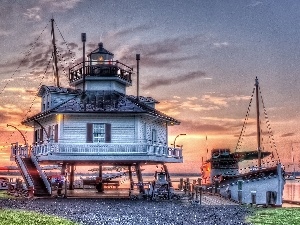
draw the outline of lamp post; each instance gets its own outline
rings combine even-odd
[[[22,136],[25,143],[25,146],[27,146],[27,142],[25,137],[23,133],[16,127],[12,125],[8,124],[7,123],[7,127],[12,127],[18,131],[21,135]]]
[[[187,135],[185,134],[179,134],[175,137],[173,145],[174,149],[176,148],[175,142],[176,144],[176,139],[180,136]]]

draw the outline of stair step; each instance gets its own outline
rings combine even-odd
[[[34,186],[34,195],[37,196],[51,196],[48,192],[43,180],[40,176],[38,171],[35,165],[32,161],[31,158],[24,158],[22,159],[28,170],[29,171],[27,171],[31,178],[32,178]]]

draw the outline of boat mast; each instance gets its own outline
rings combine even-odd
[[[259,89],[258,91],[259,85],[258,79],[257,76],[255,80],[256,96],[256,102],[257,118],[257,142],[258,158],[258,167],[261,168],[261,138],[260,119],[259,114],[260,116],[259,105]]]
[[[56,86],[59,87],[60,87],[59,82],[58,70],[57,61],[57,50],[55,41],[54,24],[54,20],[52,17],[51,22],[52,27],[51,32],[52,38],[53,50],[54,48],[53,53],[54,64],[53,66],[54,70],[54,74],[56,81]]]

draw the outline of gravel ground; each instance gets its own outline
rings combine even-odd
[[[248,224],[244,222],[245,216],[251,214],[251,208],[240,206],[232,206],[228,205],[224,206],[193,205],[189,203],[183,203],[179,201],[153,201],[139,200],[117,199],[36,199],[32,200],[0,200],[0,207],[17,209],[32,210],[43,213],[64,217],[84,225],[111,224],[149,225],[160,224],[160,225],[185,224],[189,225],[194,224],[222,225]]]

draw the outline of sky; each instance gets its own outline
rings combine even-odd
[[[19,125],[22,120],[40,111],[40,100],[36,95],[40,85],[54,85],[52,66],[49,62],[51,56],[50,19],[54,16],[58,49],[61,58],[60,71],[61,85],[68,87],[67,76],[68,66],[80,61],[82,54],[81,33],[87,33],[87,52],[95,49],[100,41],[104,43],[104,47],[115,54],[115,58],[136,68],[135,54],[141,54],[140,69],[140,95],[150,96],[159,101],[157,109],[181,121],[181,125],[169,128],[169,146],[178,134],[187,134],[176,139],[176,145],[183,145],[184,164],[170,166],[171,171],[199,172],[202,159],[207,159],[207,149],[220,148],[229,148],[234,151],[237,145],[247,111],[256,76],[259,80],[263,99],[279,158],[288,166],[294,152],[296,161],[300,165],[299,156],[299,136],[300,106],[299,102],[300,40],[300,2],[291,0],[242,0],[202,0],[166,0],[162,1],[154,0],[143,1],[137,0],[65,0],[1,0],[0,9],[0,49],[1,53],[0,66],[0,150],[1,164],[11,165],[8,154],[10,143],[18,141],[22,144],[22,137],[15,129],[7,124],[15,126],[23,132],[28,140],[32,140],[32,128]],[[254,109],[250,109],[248,127],[243,140],[243,149],[255,149],[256,142]],[[127,94],[136,94],[136,80],[133,76],[133,86],[127,89]],[[264,148],[271,150],[270,144]]]

